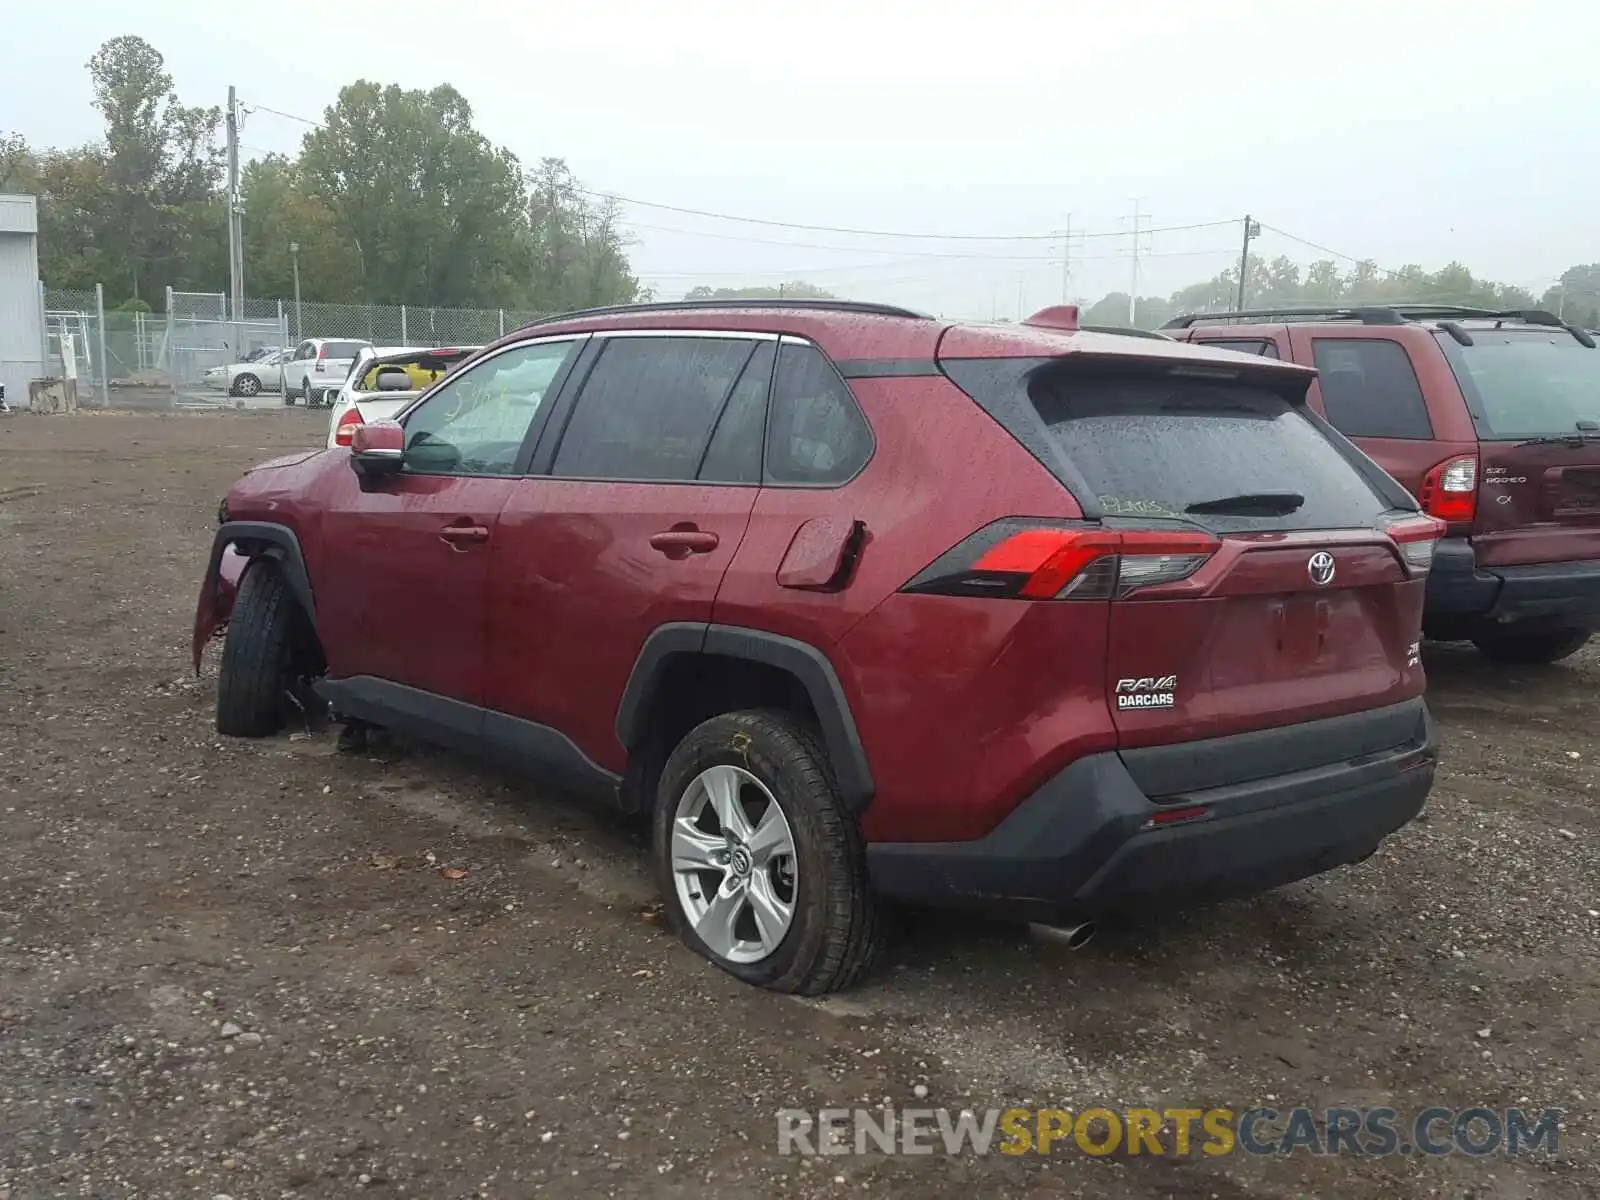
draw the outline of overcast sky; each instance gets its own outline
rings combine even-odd
[[[0,71],[0,129],[14,127],[36,145],[80,144],[99,135],[84,63],[105,38],[138,33],[162,51],[184,102],[223,104],[231,82],[245,102],[314,119],[355,76],[421,88],[448,81],[468,96],[483,132],[527,161],[561,155],[588,186],[645,202],[813,226],[946,235],[1055,235],[1008,241],[889,238],[741,223],[629,204],[636,269],[663,296],[693,287],[802,278],[852,294],[969,316],[1011,315],[1062,299],[1062,228],[1092,235],[1073,243],[1072,298],[1090,299],[1131,282],[1131,215],[1141,211],[1140,291],[1163,294],[1236,261],[1244,212],[1296,237],[1391,267],[1461,260],[1478,274],[1542,291],[1569,264],[1600,260],[1600,22],[1591,5],[1565,1],[1370,3],[1080,1],[718,3],[707,0],[535,4],[470,0],[279,0],[11,3],[3,20],[9,52]],[[244,127],[245,155],[296,149],[305,126],[257,108]],[[1308,262],[1322,254],[1268,229],[1258,248]]]

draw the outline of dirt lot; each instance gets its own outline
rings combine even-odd
[[[248,744],[213,734],[214,653],[197,681],[185,662],[193,605],[218,498],[241,466],[320,439],[327,417],[296,410],[0,419],[0,1197],[331,1197],[363,1190],[435,1197],[553,1194],[1196,1197],[1592,1197],[1600,1187],[1600,1052],[1599,653],[1545,671],[1492,670],[1471,652],[1440,648],[1426,660],[1448,759],[1427,814],[1367,863],[1242,904],[1155,915],[1103,933],[1077,954],[1023,929],[918,915],[866,988],[820,1003],[747,990],[694,959],[639,914],[652,895],[639,841],[600,814],[417,747],[339,757],[330,732]],[[1125,1158],[777,1157],[775,1110],[888,1100],[898,1105],[1229,1106],[1559,1107],[1568,1113],[1558,1154],[1518,1158]]]

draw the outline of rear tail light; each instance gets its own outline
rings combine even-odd
[[[1446,527],[1443,521],[1419,515],[1398,521],[1388,526],[1386,531],[1398,547],[1402,559],[1413,574],[1423,574],[1430,569],[1433,556],[1439,538],[1443,536]]]
[[[1419,501],[1427,514],[1448,522],[1471,522],[1476,512],[1478,463],[1475,456],[1464,455],[1448,459],[1434,466],[1425,476]]]
[[[1012,519],[993,523],[964,540],[913,578],[902,590],[909,592],[1040,600],[1102,600],[1124,596],[1135,589],[1180,580],[1193,574],[1220,546],[1218,539],[1204,532],[1115,531],[1097,527]]]
[[[364,419],[356,406],[352,405],[340,418],[335,426],[334,437],[336,445],[347,446],[351,445],[356,426],[364,424]]]
[[[324,362],[327,352],[327,347],[323,346],[319,348],[314,367],[315,372],[320,373],[325,371],[325,366]]]

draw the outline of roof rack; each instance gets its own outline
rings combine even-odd
[[[886,316],[920,320],[935,319],[928,314],[897,306],[873,302],[814,298],[766,299],[738,298],[648,302],[587,308],[542,317],[521,327],[526,328],[554,323],[602,316],[660,312],[741,309],[782,309],[804,311],[824,311]]]
[[[1480,319],[1520,320],[1529,324],[1565,328],[1566,324],[1555,314],[1537,309],[1498,310],[1424,302],[1399,302],[1385,305],[1303,307],[1183,314],[1168,321],[1162,328],[1190,328],[1202,322],[1252,321],[1318,318],[1332,320],[1356,320],[1366,325],[1397,325],[1411,320]]]
[[[1243,323],[1300,319],[1355,320],[1365,325],[1395,326],[1412,321],[1437,321],[1444,330],[1464,345],[1471,345],[1470,335],[1457,323],[1460,319],[1492,320],[1496,321],[1515,320],[1526,324],[1566,330],[1581,344],[1590,349],[1597,347],[1595,338],[1587,332],[1565,322],[1557,315],[1546,310],[1532,309],[1497,310],[1426,302],[1401,302],[1382,306],[1306,307],[1185,314],[1169,320],[1162,328],[1188,329],[1201,322]]]

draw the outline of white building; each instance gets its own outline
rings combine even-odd
[[[28,407],[28,383],[45,375],[45,332],[39,274],[37,200],[31,195],[0,194],[0,384],[4,384],[6,399],[13,407]]]

